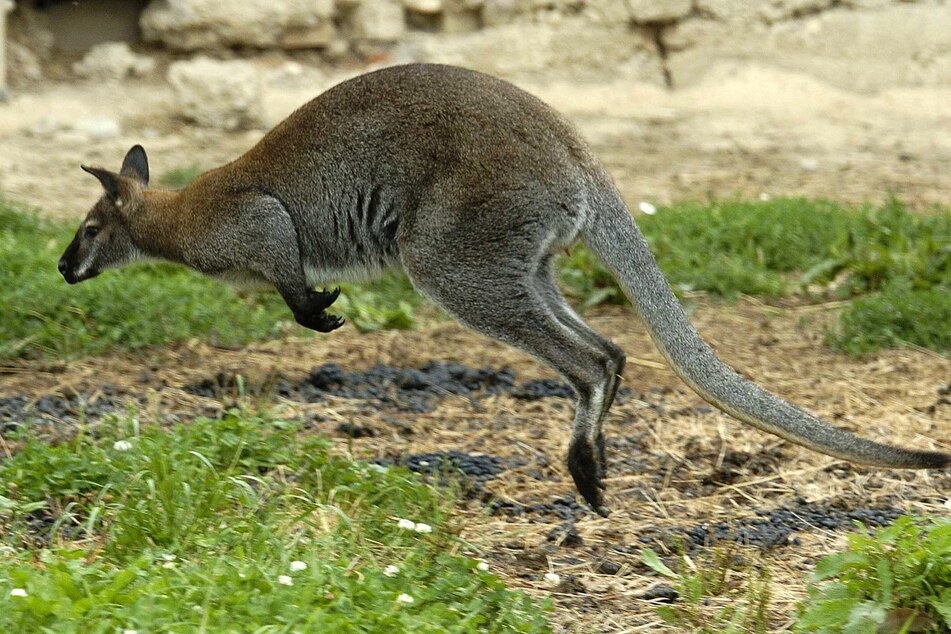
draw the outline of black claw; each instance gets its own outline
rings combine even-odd
[[[343,318],[321,311],[316,313],[300,313],[295,315],[296,320],[303,326],[312,330],[325,333],[330,332],[342,326],[346,322]]]
[[[325,289],[321,291],[312,291],[308,308],[312,311],[317,312],[322,311],[331,306],[336,300],[340,293],[340,288],[338,287],[329,292]]]
[[[294,307],[294,316],[298,323],[307,328],[320,332],[330,332],[344,325],[344,320],[338,316],[327,314],[324,310],[332,305],[340,294],[340,288],[338,287],[330,291],[308,291],[306,299],[302,305]]]

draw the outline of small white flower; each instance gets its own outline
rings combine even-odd
[[[398,520],[398,528],[406,530],[416,530],[416,523],[410,520],[402,518]]]
[[[423,523],[417,523],[415,526],[415,532],[419,533],[424,534],[432,533],[433,529],[430,525]]]
[[[548,583],[552,585],[557,585],[561,579],[559,574],[553,572],[545,573],[544,580]]]
[[[293,581],[291,577],[287,575],[280,575],[277,580],[279,584],[287,586],[293,586]]]
[[[290,570],[293,572],[298,572],[307,569],[307,565],[304,561],[296,560],[290,563]]]
[[[414,602],[413,597],[407,594],[403,593],[398,596],[396,600],[401,603],[410,604]]]
[[[759,200],[765,202],[769,201],[773,198],[772,197],[769,193],[764,192],[759,195]]]
[[[175,563],[171,561],[167,561],[162,564],[163,569],[172,569],[175,567]]]
[[[389,565],[384,568],[383,574],[389,577],[392,577],[398,574],[400,570],[398,566],[394,565]]]
[[[114,450],[122,452],[132,449],[132,443],[126,440],[117,440],[113,445]]]
[[[27,597],[28,595],[27,591],[23,588],[13,588],[10,592],[10,597]]]
[[[640,211],[648,215],[652,215],[656,214],[657,210],[656,206],[651,203],[646,201],[643,201],[639,203],[638,207]]]
[[[489,569],[489,565],[488,563],[484,561],[480,561],[476,566],[478,570],[483,571],[488,571]]]

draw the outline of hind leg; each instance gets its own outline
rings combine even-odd
[[[599,514],[608,515],[603,499],[603,451],[598,449],[601,423],[607,398],[616,379],[616,362],[602,346],[594,344],[589,335],[563,323],[553,311],[535,280],[537,263],[526,262],[524,256],[497,254],[489,261],[482,255],[471,254],[457,248],[447,258],[445,249],[414,249],[409,245],[404,251],[404,263],[411,279],[418,290],[470,328],[526,351],[543,361],[563,375],[578,395],[568,459],[569,470],[579,492]]]
[[[593,346],[598,348],[613,361],[615,365],[611,384],[608,389],[604,401],[604,415],[609,410],[615,398],[626,363],[626,355],[623,350],[612,341],[599,333],[583,320],[569,304],[555,281],[553,266],[553,257],[549,255],[542,262],[535,274],[534,281],[537,289],[559,321],[576,332]]]
[[[626,356],[621,348],[589,326],[574,310],[568,303],[555,282],[553,274],[552,257],[548,256],[542,262],[535,274],[534,281],[536,287],[551,311],[562,325],[574,331],[578,336],[583,338],[591,345],[601,350],[604,355],[613,362],[610,372],[610,380],[605,392],[597,429],[593,431],[596,441],[598,464],[602,479],[606,476],[605,440],[602,427],[603,422],[615,398],[625,366]]]

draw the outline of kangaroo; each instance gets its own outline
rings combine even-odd
[[[119,173],[82,166],[100,181],[105,191],[80,226],[58,265],[70,285],[93,277],[106,269],[149,257],[180,263],[209,275],[254,280],[275,286],[301,326],[326,333],[342,326],[343,320],[326,312],[340,292],[313,289],[330,281],[365,279],[392,267],[402,267],[417,291],[470,328],[532,354],[561,374],[576,392],[577,402],[567,462],[578,491],[597,513],[605,516],[605,440],[601,425],[615,397],[625,364],[625,352],[585,323],[564,298],[553,278],[553,257],[580,238],[612,271],[675,373],[708,402],[744,422],[814,450],[849,461],[892,468],[943,468],[951,465],[951,454],[899,448],[863,439],[823,421],[741,377],[721,361],[690,324],[612,180],[570,123],[541,100],[505,81],[470,70],[442,65],[410,64],[367,73],[333,87],[295,111],[238,160],[205,173],[179,192],[150,188],[147,155],[138,144],[126,154]]]

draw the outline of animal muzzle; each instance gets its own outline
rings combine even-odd
[[[69,264],[64,256],[58,262],[58,270],[68,284],[74,284],[80,281],[75,274],[75,272]]]

